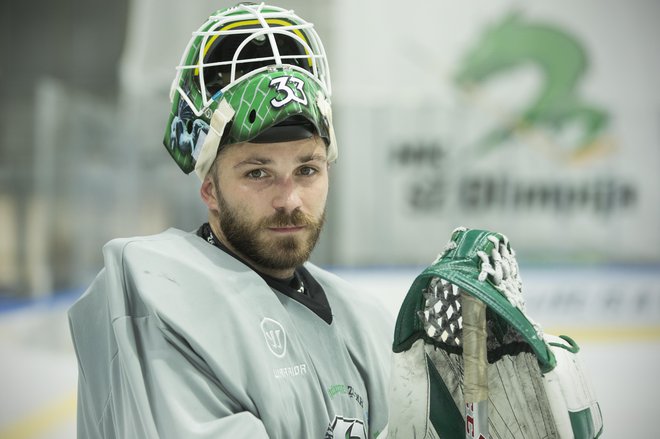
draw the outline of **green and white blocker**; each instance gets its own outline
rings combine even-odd
[[[310,264],[305,265],[324,290],[334,315],[331,326],[298,302],[271,290],[260,276],[240,262],[193,234],[171,229],[156,236],[113,240],[104,247],[105,268],[70,311],[70,324],[79,364],[78,438],[167,438],[184,439],[237,438],[374,438],[386,427],[388,411],[386,401],[392,327],[388,314],[342,280]]]
[[[506,439],[592,439],[601,435],[603,425],[599,406],[577,354],[578,346],[569,338],[544,335],[540,327],[527,316],[522,295],[522,285],[514,253],[504,235],[484,231],[459,228],[453,234],[448,246],[435,262],[420,274],[413,283],[400,310],[395,328],[388,439],[430,438],[453,439],[475,438]],[[480,304],[482,312],[468,321],[468,307],[475,310],[473,301]],[[474,347],[480,336],[482,345]]]

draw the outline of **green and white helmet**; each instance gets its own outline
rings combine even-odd
[[[185,174],[194,170],[203,180],[221,145],[251,141],[271,142],[304,138],[314,132],[324,139],[328,147],[328,159],[333,162],[337,156],[337,148],[333,128],[330,102],[331,90],[329,70],[324,48],[312,24],[298,17],[293,11],[263,4],[243,3],[215,13],[194,33],[183,54],[170,94],[172,105],[163,143]]]

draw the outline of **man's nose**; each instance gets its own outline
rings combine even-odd
[[[291,176],[279,179],[274,187],[276,192],[273,198],[273,208],[287,212],[291,212],[301,207],[302,207],[302,200],[300,192],[301,188],[294,180]]]

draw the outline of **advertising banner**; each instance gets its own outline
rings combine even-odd
[[[605,261],[656,262],[660,260],[660,88],[655,85],[660,75],[660,58],[657,53],[660,30],[655,23],[660,14],[660,4],[649,2],[485,2],[460,3],[426,0],[407,7],[384,7],[376,1],[344,4],[355,13],[342,15],[342,31],[335,33],[333,75],[340,156],[335,175],[338,231],[334,248],[339,260],[350,263],[423,263],[440,250],[454,228],[460,226],[498,230],[509,237],[522,258],[537,261]]]

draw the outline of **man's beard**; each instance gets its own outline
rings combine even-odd
[[[325,220],[325,212],[317,219],[296,209],[289,214],[279,211],[273,215],[253,223],[246,220],[240,213],[241,208],[235,209],[229,206],[218,189],[216,193],[219,206],[219,215],[220,227],[226,239],[233,249],[259,267],[274,270],[282,270],[291,269],[301,265],[308,260],[311,253],[317,242]],[[298,236],[285,236],[279,237],[273,236],[265,237],[261,234],[269,228],[292,227],[305,226],[305,231]]]

